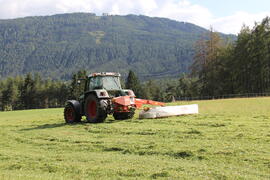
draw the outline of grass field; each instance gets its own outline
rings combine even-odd
[[[132,120],[120,121],[114,121],[112,117],[108,117],[105,123],[97,124],[82,123],[71,125],[65,124],[63,120],[63,109],[32,110],[8,112],[0,112],[0,179],[47,179],[157,179],[161,178],[170,179],[270,179],[270,98],[253,98],[251,99],[240,99],[218,100],[191,102],[180,102],[174,104],[186,104],[199,103],[200,114],[196,115],[158,119],[139,120],[137,114]]]

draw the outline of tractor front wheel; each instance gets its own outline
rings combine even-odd
[[[71,123],[80,122],[81,120],[81,115],[77,112],[76,111],[76,110],[73,105],[69,104],[68,103],[65,107],[64,112],[64,116],[66,123]]]
[[[85,114],[88,122],[94,123],[98,123],[102,122],[106,119],[107,115],[106,111],[101,107],[101,105],[100,100],[94,95],[90,94],[86,99],[85,104]]]

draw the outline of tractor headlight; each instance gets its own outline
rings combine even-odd
[[[99,97],[107,97],[108,95],[107,91],[100,91],[99,93]]]
[[[105,92],[100,92],[100,96],[105,96]]]

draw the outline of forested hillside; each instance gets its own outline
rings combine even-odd
[[[25,74],[29,72],[39,72],[43,76],[55,79],[70,79],[72,73],[76,72],[81,69],[85,69],[89,72],[98,71],[116,71],[126,75],[130,68],[137,73],[140,78],[178,75],[183,72],[187,72],[192,60],[194,53],[194,44],[207,30],[192,24],[174,21],[162,18],[152,18],[144,16],[137,16],[133,15],[123,16],[96,16],[95,14],[79,13],[39,17],[31,17],[9,20],[0,20],[0,79],[9,76],[13,76]]]

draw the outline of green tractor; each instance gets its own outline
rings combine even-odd
[[[93,123],[98,123],[103,122],[106,118],[108,114],[112,114],[116,120],[120,120],[129,119],[133,117],[135,112],[136,107],[140,106],[140,104],[136,104],[135,93],[131,90],[122,89],[120,82],[120,73],[113,73],[103,72],[101,73],[95,73],[91,74],[85,79],[85,83],[84,94],[79,97],[79,100],[68,100],[65,107],[64,112],[64,118],[67,123],[73,123],[81,121],[82,116],[86,116],[87,121]]]

